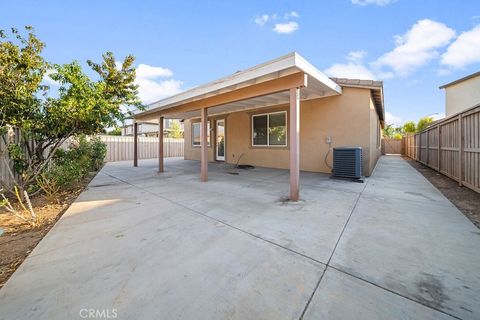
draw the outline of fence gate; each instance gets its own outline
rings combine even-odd
[[[403,154],[403,148],[404,144],[402,139],[387,138],[383,138],[381,144],[381,148],[382,154]]]

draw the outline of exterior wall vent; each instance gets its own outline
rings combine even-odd
[[[340,147],[333,149],[333,178],[354,179],[363,182],[361,179],[362,177],[362,147]]]

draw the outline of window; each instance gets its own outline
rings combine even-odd
[[[201,146],[201,140],[200,136],[201,132],[201,123],[199,122],[194,122],[196,123],[192,123],[192,146]],[[210,146],[210,123],[208,120],[207,125],[207,138],[208,146]]]
[[[267,129],[268,127],[268,115],[261,115],[259,116],[253,116],[253,145],[268,145]]]
[[[252,146],[287,146],[287,136],[286,113],[285,111],[272,113],[257,115],[252,116]]]

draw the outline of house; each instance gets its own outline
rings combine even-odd
[[[478,105],[480,105],[480,72],[477,72],[470,75],[441,86],[440,89],[445,89],[446,101],[446,117],[448,117],[466,110]]]
[[[154,123],[148,122],[138,123],[138,130],[137,134],[140,136],[149,137],[158,137],[158,122]],[[172,130],[172,125],[177,122],[179,129],[180,133],[183,137],[184,127],[184,122],[177,119],[164,119],[164,131],[163,135],[167,138]],[[123,136],[133,136],[134,132],[134,127],[133,123],[131,124],[125,125],[120,129],[122,129],[121,134]]]
[[[332,147],[359,146],[363,148],[363,173],[367,176],[371,174],[380,155],[381,129],[384,123],[383,83],[379,81],[329,78],[295,52],[281,57],[153,103],[145,110],[134,115],[135,123],[156,121],[162,123],[163,118],[184,118],[185,132],[185,159],[201,160],[200,179],[205,182],[208,178],[208,162],[220,161],[266,167],[290,169],[290,200],[298,200],[299,170],[330,173],[332,164]],[[159,154],[159,171],[163,171],[163,155]]]

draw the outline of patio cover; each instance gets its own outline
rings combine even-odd
[[[201,118],[201,168],[200,181],[208,181],[208,175],[207,121],[210,116],[283,104],[290,104],[288,124],[289,130],[290,173],[290,200],[295,201],[299,200],[299,165],[300,101],[342,94],[342,90],[340,86],[314,67],[297,53],[294,52],[281,57],[206,84],[191,89],[151,104],[144,110],[134,114],[134,166],[138,166],[137,149],[137,123],[145,121],[159,121],[159,132],[163,132],[163,118]],[[159,172],[163,172],[163,137],[159,138]]]
[[[342,90],[340,86],[314,67],[296,52],[293,52],[281,57],[242,71],[238,71],[231,75],[191,89],[148,105],[144,111],[137,112],[134,116],[136,121],[158,121],[158,115],[161,114],[166,118],[186,119],[200,117],[200,106],[209,106],[208,115],[215,115],[256,108],[289,103],[288,85],[296,81],[302,87],[300,99],[306,100],[341,94]]]

